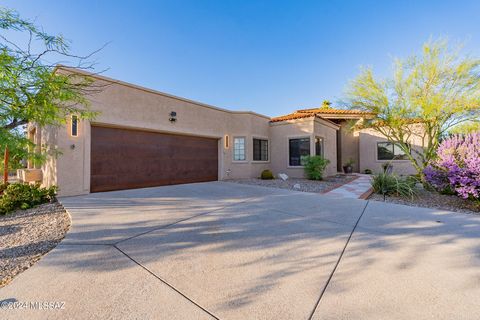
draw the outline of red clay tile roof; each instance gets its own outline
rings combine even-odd
[[[310,109],[301,109],[296,111],[296,113],[306,113],[327,114],[349,114],[368,115],[372,115],[375,113],[358,110],[337,109],[325,108],[312,108]]]
[[[336,109],[324,108],[313,108],[311,109],[304,109],[298,110],[293,113],[287,115],[271,118],[271,122],[277,122],[298,119],[303,118],[307,118],[315,116],[316,117],[333,123],[335,123],[321,116],[323,115],[330,115],[334,114],[343,115],[372,115],[374,113],[357,110]]]
[[[323,118],[319,115],[314,113],[293,113],[287,115],[276,117],[271,118],[270,122],[278,122],[291,120],[314,117],[321,119],[332,124],[338,128],[338,124],[328,119]]]
[[[303,118],[307,118],[315,116],[315,114],[313,113],[293,113],[287,115],[276,117],[271,118],[270,122],[277,122],[291,120]]]

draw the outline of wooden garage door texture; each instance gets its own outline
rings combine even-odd
[[[218,143],[217,139],[124,129],[92,126],[91,135],[91,192],[97,192],[158,186],[176,184],[212,181],[218,180]]]

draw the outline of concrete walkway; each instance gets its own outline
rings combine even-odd
[[[324,194],[325,195],[337,198],[350,199],[359,199],[366,198],[370,194],[371,186],[371,180],[372,176],[364,174],[356,174],[358,178],[350,182],[332,190]]]
[[[480,312],[480,217],[356,199],[345,200],[321,195],[220,182],[215,182],[94,194],[61,199],[73,218],[73,225],[65,240],[36,264],[0,291],[0,319],[477,319]],[[50,302],[61,309],[35,308],[35,302]],[[13,310],[5,308],[15,302],[18,306]]]

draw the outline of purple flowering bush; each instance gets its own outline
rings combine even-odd
[[[480,200],[480,132],[464,135],[456,135],[444,140],[437,150],[437,159],[424,169],[425,179],[437,190],[444,193],[453,193],[465,199],[469,199]]]

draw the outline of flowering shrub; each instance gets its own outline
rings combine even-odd
[[[425,179],[436,189],[441,192],[451,192],[465,199],[470,198],[480,200],[480,132],[463,136],[459,135],[453,136],[443,141],[440,145],[437,151],[437,159],[424,169]]]

